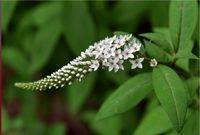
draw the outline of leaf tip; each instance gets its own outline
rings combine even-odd
[[[99,121],[107,118],[111,116],[110,114],[105,113],[104,109],[100,109],[100,110],[97,114],[95,118],[95,121]],[[103,111],[102,112],[102,110],[103,110]]]
[[[95,119],[95,121],[99,121],[105,118],[104,117],[102,117],[102,115],[101,111],[99,111],[96,116]]]

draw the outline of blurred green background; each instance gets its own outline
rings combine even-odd
[[[1,1],[2,17],[2,44],[3,80],[3,96],[2,125],[3,134],[8,135],[96,135],[126,135],[130,134],[135,130],[145,113],[156,101],[150,101],[151,96],[146,99],[129,112],[97,122],[95,120],[95,116],[98,110],[107,97],[125,81],[138,72],[145,72],[152,69],[130,71],[127,67],[125,71],[116,73],[100,70],[85,77],[81,83],[75,82],[71,87],[67,86],[61,89],[55,90],[54,89],[42,92],[21,90],[13,86],[14,82],[22,81],[24,82],[36,80],[42,78],[63,66],[96,41],[103,39],[107,36],[112,36],[114,31],[123,31],[131,33],[135,35],[147,32],[151,32],[158,27],[168,27],[168,1],[161,2],[135,1],[123,2],[125,1],[78,1],[74,2],[70,1],[47,1],[43,2],[39,1],[32,2],[20,1]]]

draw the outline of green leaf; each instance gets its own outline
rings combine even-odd
[[[11,18],[13,12],[16,6],[17,2],[17,0],[13,1],[2,1],[1,5],[2,9],[2,19],[3,17],[2,22],[2,28],[4,32],[6,30]]]
[[[106,71],[106,75],[107,77],[118,85],[120,85],[125,82],[125,81],[129,79],[129,75],[123,70],[124,71],[118,71],[116,74],[115,72],[111,73]]]
[[[88,6],[86,2],[84,1],[79,2],[75,1],[70,1],[66,2],[63,2],[63,29],[64,35],[67,41],[70,48],[76,55],[79,55],[81,51],[84,51],[91,43],[92,45],[95,39],[95,29],[94,24],[88,10]]]
[[[89,95],[93,87],[95,82],[96,75],[97,74],[94,73],[90,74],[80,82],[76,81],[73,85],[69,87],[67,91],[69,104],[70,104],[70,108],[72,112],[78,112],[82,106]]]
[[[175,131],[177,130],[172,130],[172,131],[166,134],[167,135],[180,135]]]
[[[181,49],[180,48],[177,54],[176,53],[176,58],[183,59],[199,59],[197,56],[192,53],[192,51],[194,43],[190,40],[186,45],[185,48]]]
[[[90,111],[86,111],[88,112],[84,112],[83,116],[85,121],[89,123],[90,128],[96,133],[99,135],[120,135],[120,133],[122,126],[121,121],[121,117],[110,117],[110,118],[98,121],[95,120],[96,114],[96,112]]]
[[[148,100],[148,104],[145,110],[146,112],[147,113],[148,113],[154,109],[155,108],[159,106],[157,105],[161,105],[160,104],[157,98],[155,98],[154,92],[151,96],[149,96]]]
[[[165,135],[181,135],[181,133],[180,134],[176,132],[176,130],[172,130]],[[192,110],[188,109],[186,117],[188,118],[189,117],[191,116]],[[182,134],[182,135],[190,135],[190,133],[189,134]],[[184,125],[184,128],[185,128],[185,125]],[[193,133],[191,132],[191,133]],[[186,121],[187,122],[187,121]],[[183,131],[183,130],[182,130]],[[193,134],[192,134],[193,135]]]
[[[185,119],[186,112],[187,108],[187,97],[186,90],[183,83],[175,71],[168,67],[163,65],[160,65],[156,68],[154,68],[153,73],[153,84],[155,92],[162,106],[167,113],[171,121],[178,132],[180,132],[183,126]]]
[[[200,67],[199,69],[200,61],[200,60],[193,60],[195,59],[189,61],[189,71],[191,75],[195,76],[199,76],[200,72]]]
[[[194,111],[194,109],[192,113],[190,116],[187,120],[184,126],[182,131],[181,131],[180,135],[199,135],[199,111],[197,110]]]
[[[174,46],[172,44],[171,37],[170,36],[170,32],[168,27],[157,27],[153,28],[153,31],[157,33],[161,33],[160,34],[164,35],[165,39],[169,42],[171,46]],[[173,48],[175,47],[172,47],[172,49]]]
[[[190,40],[196,26],[197,22],[198,14],[198,10],[197,1],[187,1],[181,0],[179,1],[171,1],[170,5],[169,16],[169,23],[171,36],[175,51],[178,51],[178,49],[181,49],[185,47],[187,42]]]
[[[152,58],[154,58],[158,61],[161,62],[168,63],[172,61],[172,57],[166,52],[159,47],[153,43],[145,41],[145,50],[146,50],[148,55]]]
[[[189,73],[194,76],[199,76],[200,72],[200,67],[199,69],[200,61],[200,60],[193,60],[195,59],[189,61]],[[192,53],[196,55],[196,57],[197,55],[199,59],[200,56],[200,46],[199,42],[195,42],[200,40],[198,39],[200,38],[197,38],[194,43],[194,46],[192,50]],[[199,37],[199,33],[197,32],[196,35],[196,37]],[[199,29],[200,27],[197,27],[196,31],[199,31]]]
[[[21,75],[25,75],[26,74],[26,70],[24,70],[27,66],[28,68],[28,62],[26,58],[22,52],[16,48],[8,45],[6,45],[6,46],[2,48],[2,57],[3,65],[7,65],[11,67],[13,69],[18,73]]]
[[[60,19],[61,17],[61,15],[62,3],[57,1],[55,2],[49,2],[40,4],[36,7],[31,10],[25,14],[24,18],[21,20],[20,24],[19,24],[21,28],[23,28],[31,24],[35,25],[36,26],[43,27],[41,26],[45,25],[51,21],[56,21]]]
[[[37,71],[44,66],[50,57],[59,38],[61,32],[60,21],[58,20],[59,21],[50,22],[39,29],[39,30],[36,34],[34,39],[32,45],[30,45],[32,49],[31,53],[32,57],[31,64],[29,71],[31,73],[33,73]]]
[[[198,77],[193,77],[189,78],[187,81],[186,79],[186,83],[190,96],[190,98],[193,98],[197,92],[197,91],[199,87],[200,78]]]
[[[143,120],[142,121],[139,125],[139,126],[136,130],[133,135],[155,135],[163,133],[171,129],[173,126],[170,121],[167,115],[164,110],[160,107],[155,107],[157,108],[154,108],[151,112],[147,113]]]
[[[183,58],[187,56],[188,57],[195,57],[190,55],[194,55],[192,53],[193,43],[190,39],[190,42],[187,43],[185,47],[185,48],[179,50],[175,57],[177,57],[177,54],[179,58],[180,57],[176,62],[175,65],[181,68],[187,72],[189,72],[189,59],[185,59]]]
[[[136,105],[143,99],[144,99],[147,94],[153,89],[152,86],[152,81],[151,74],[149,73],[145,73],[136,76],[130,79],[120,86],[104,103],[100,109],[100,110],[97,115],[97,119],[101,119],[118,114],[127,111],[132,108]]]
[[[183,59],[200,59],[198,57],[191,52],[190,52],[186,50],[182,50],[180,51],[176,54],[176,58]]]
[[[156,45],[164,50],[169,53],[173,53],[174,52],[173,48],[170,43],[169,43],[164,35],[160,33],[143,33],[145,34],[140,34],[140,36],[147,38],[151,41],[153,41],[155,44]]]

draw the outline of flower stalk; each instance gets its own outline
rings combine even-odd
[[[113,37],[107,38],[98,42],[94,43],[94,45],[88,46],[90,47],[84,51],[86,52],[81,52],[81,55],[79,56],[73,60],[68,64],[45,78],[38,81],[27,83],[15,83],[15,86],[23,89],[38,90],[45,90],[47,89],[64,87],[66,84],[71,85],[73,81],[77,80],[81,81],[85,75],[91,72],[95,71],[100,67],[106,68],[110,71],[114,70],[116,72],[119,70],[124,70],[123,64],[125,60],[129,60],[132,65],[131,68],[133,69],[138,68],[142,68],[142,63],[144,59],[141,55],[139,51],[140,51],[142,44],[135,38],[131,36],[133,35],[114,35]],[[150,59],[150,66],[154,67],[155,66],[157,65],[157,61],[154,59]]]

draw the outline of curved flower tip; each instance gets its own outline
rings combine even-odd
[[[22,88],[23,90],[24,86],[24,83],[14,83],[14,86],[20,88]]]
[[[81,81],[84,76],[90,72],[96,71],[99,67],[103,67],[108,69],[110,71],[114,70],[116,73],[119,69],[124,70],[123,64],[125,60],[130,60],[130,61],[132,65],[132,69],[137,68],[142,68],[142,62],[144,58],[142,58],[140,53],[139,52],[142,45],[136,38],[132,38],[132,35],[122,35],[118,36],[116,35],[114,36],[109,38],[105,38],[105,39],[95,43],[85,50],[85,52],[81,52],[81,55],[73,60],[68,64],[45,78],[38,81],[27,83],[15,83],[15,86],[23,89],[38,90],[44,90],[53,88],[57,88],[65,86],[66,84],[71,85],[74,80],[78,80]]]
[[[14,86],[22,89],[34,89],[32,83],[15,83]]]

